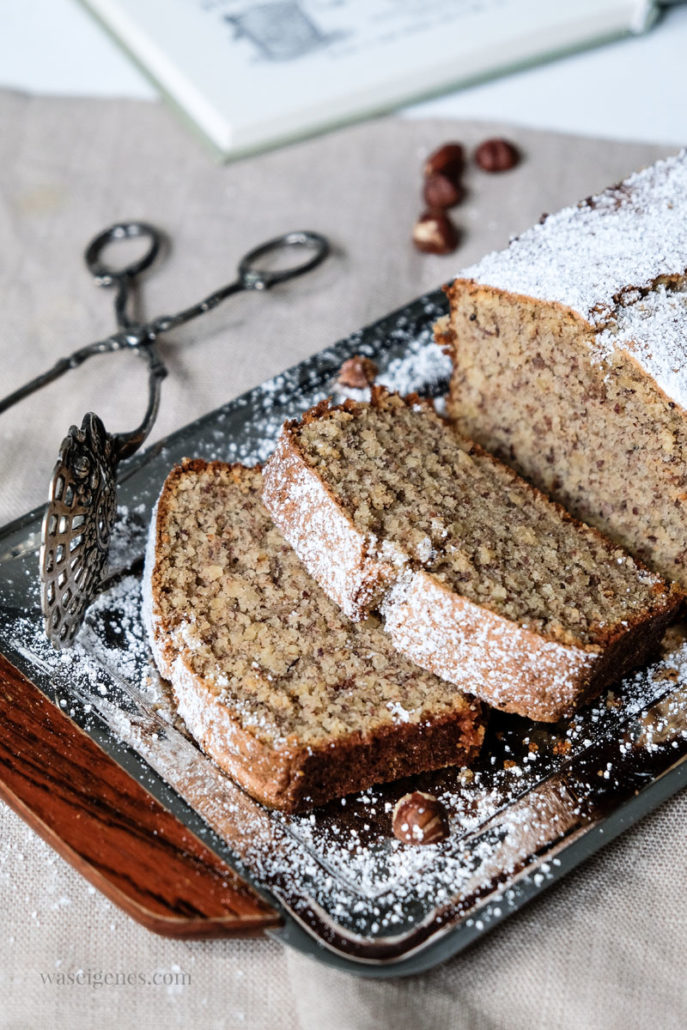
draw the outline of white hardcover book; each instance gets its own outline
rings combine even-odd
[[[225,157],[233,157],[285,142],[443,91],[626,34],[643,32],[655,19],[656,5],[652,0],[82,0],[175,105]]]

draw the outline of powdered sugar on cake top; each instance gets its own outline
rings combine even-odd
[[[648,374],[681,406],[687,407],[685,376],[679,372],[687,350],[687,307],[683,293],[676,300],[671,294],[687,271],[687,149],[657,163],[593,197],[550,215],[515,239],[504,250],[486,255],[480,262],[461,271],[457,277],[547,302],[557,302],[577,313],[602,334],[600,355],[607,355],[615,348],[630,349]],[[660,282],[664,276],[673,278],[667,289]]]
[[[459,273],[459,278],[472,278],[483,284],[548,301],[556,301],[574,310],[595,326],[603,325],[629,285],[644,290],[651,287],[659,276],[683,274],[687,268],[687,234],[684,229],[687,210],[687,149],[680,154],[655,164],[597,195],[549,216],[512,241],[506,250],[489,254],[478,263]]]
[[[630,352],[670,399],[687,411],[687,283],[680,289],[672,290],[660,285],[628,306],[620,307],[615,318],[604,331],[597,336],[598,354],[601,358],[609,357],[614,349],[622,349]]]

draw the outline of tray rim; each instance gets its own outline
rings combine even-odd
[[[517,904],[512,904],[502,917],[489,919],[483,928],[466,927],[460,917],[400,956],[383,960],[353,958],[313,935],[312,927],[245,868],[240,860],[229,862],[244,880],[283,915],[285,926],[265,932],[330,965],[367,977],[391,977],[409,975],[428,969],[463,949],[596,852],[682,787],[686,772],[686,753],[627,801],[619,805],[601,822],[586,827],[572,843],[562,844],[561,857],[554,873],[538,885],[527,870],[513,888],[518,894]],[[156,457],[221,416],[264,397],[265,388],[283,377],[298,374],[298,389],[304,389],[309,379],[318,382],[337,371],[342,359],[356,352],[365,352],[364,338],[373,334],[384,333],[412,311],[433,306],[446,310],[442,287],[426,293],[373,322],[174,431],[122,465],[118,479],[120,487]],[[13,557],[36,549],[35,532],[29,532],[42,519],[44,504],[0,527],[0,570]],[[162,777],[157,774],[134,749],[120,741],[115,743],[117,752],[128,751],[135,764],[147,765],[146,778],[156,783],[168,800],[161,799],[159,789],[150,793],[175,814],[177,806],[169,802],[171,796],[208,828],[199,838],[227,862],[227,845],[219,840],[205,822]],[[131,775],[130,762],[123,763],[103,741],[112,733],[97,716],[101,732],[88,735]],[[499,899],[493,898],[476,911],[487,912]],[[38,689],[53,702],[53,697],[37,682]],[[14,656],[4,656],[17,668]],[[19,672],[32,677],[19,665]],[[3,544],[9,548],[2,553]]]

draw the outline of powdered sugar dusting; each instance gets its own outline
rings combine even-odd
[[[687,234],[684,229],[687,192],[687,150],[632,175],[622,183],[572,207],[563,209],[514,239],[506,250],[493,253],[459,273],[459,278],[471,278],[482,284],[566,306],[579,314],[593,326],[603,327],[628,287],[649,290],[660,276],[684,274],[687,269]]]
[[[615,349],[627,350],[652,377],[667,397],[687,411],[687,283],[673,290],[660,283],[654,290],[638,298],[632,303],[619,307],[615,316],[597,337],[594,358],[610,358]]]
[[[582,684],[588,681],[599,656],[581,648],[541,639],[504,618],[447,590],[425,572],[412,572],[399,580],[386,597],[382,608],[386,628],[398,649],[422,667],[438,674],[458,687],[508,711],[528,712],[535,718],[551,718],[574,706]]]
[[[450,769],[414,780],[413,786],[437,795],[449,814],[451,834],[443,843],[419,849],[403,845],[390,834],[391,809],[408,786],[407,782],[371,789],[304,816],[288,817],[268,812],[242,792],[188,738],[166,688],[155,672],[141,618],[140,561],[152,506],[170,466],[185,455],[255,463],[272,453],[281,424],[332,392],[339,364],[355,352],[373,356],[383,374],[398,360],[399,378],[388,386],[434,394],[442,387],[421,378],[425,357],[435,359],[430,326],[445,311],[443,297],[434,294],[234,402],[143,456],[139,470],[120,481],[120,537],[113,554],[116,573],[88,613],[86,625],[72,650],[56,653],[43,635],[38,607],[35,542],[14,544],[2,555],[0,645],[3,653],[88,732],[110,741],[113,754],[127,757],[129,771],[239,872],[260,886],[317,939],[312,953],[322,955],[321,946],[374,961],[403,955],[454,932],[451,943],[432,962],[465,945],[562,873],[567,836],[594,830],[610,803],[598,815],[593,802],[600,788],[612,791],[613,804],[639,790],[686,752],[687,646],[684,634],[675,633],[664,657],[561,725],[550,727],[497,715],[483,759],[475,770]],[[637,773],[622,794],[626,765]]]
[[[361,599],[365,594],[363,567],[365,539],[335,503],[318,476],[301,462],[291,444],[290,436],[285,426],[274,452],[263,472],[263,501],[275,523],[287,538],[303,563],[315,580],[328,583],[327,592],[350,618],[358,619],[365,613]],[[290,515],[285,514],[285,504]]]
[[[404,341],[403,353],[389,361],[374,379],[375,384],[404,395],[419,391],[424,395],[441,396],[447,388],[452,369],[451,358],[434,341],[433,324],[428,324],[414,336]],[[334,402],[338,403],[347,398],[358,401],[370,401],[370,388],[356,388],[344,387],[337,381],[332,392]],[[401,319],[395,331],[389,335],[391,340],[402,341],[409,329]]]
[[[152,670],[142,627],[138,577],[126,575],[112,585],[89,612],[87,629],[74,650],[56,655],[28,618],[13,627],[51,670],[59,704],[75,718],[85,709],[111,727],[116,740],[128,744],[219,836],[207,842],[263,888],[334,948],[353,949],[385,941],[410,948],[418,929],[435,921],[437,933],[445,923],[439,912],[460,920],[468,941],[479,924],[484,928],[521,904],[523,895],[556,879],[565,836],[590,824],[588,796],[593,789],[619,789],[625,763],[637,769],[643,755],[677,755],[687,736],[684,693],[687,680],[687,645],[684,634],[674,632],[661,661],[624,682],[621,693],[610,693],[563,726],[549,727],[505,719],[495,725],[488,751],[475,770],[450,769],[422,778],[416,785],[434,794],[447,810],[451,831],[448,840],[422,849],[401,844],[390,832],[391,811],[408,784],[371,789],[304,816],[289,817],[265,810],[241,791],[185,736],[167,692]],[[589,783],[575,773],[577,757],[583,761]]]
[[[442,581],[442,562],[464,544],[468,550],[475,545],[441,492],[481,489],[486,498],[486,487],[478,478],[462,480],[451,463],[459,452],[449,429],[427,409],[417,414],[416,435],[400,417],[394,422],[396,433],[391,441],[376,434],[375,417],[384,404],[378,397],[375,406],[353,405],[344,413],[318,410],[296,428],[288,423],[264,472],[266,507],[306,568],[327,594],[353,618],[361,618],[378,609],[396,648],[423,668],[496,708],[549,721],[562,717],[596,684],[598,659],[608,659],[610,644],[599,634],[591,639],[578,632],[565,639],[525,616],[535,608],[523,605],[519,619],[509,610],[500,616],[493,597],[487,600],[456,577]],[[640,623],[655,638],[663,627],[648,589],[640,594],[646,610],[632,609],[630,593],[642,586],[660,588],[658,575],[632,571],[630,577],[607,592],[596,620],[597,629],[614,598],[614,643],[625,635],[624,648],[635,651]],[[409,545],[406,526],[423,524],[417,502],[410,507],[406,500],[414,469],[426,467],[442,436],[450,441],[449,453],[428,487],[434,521],[453,523],[449,538],[435,543],[427,536]],[[388,532],[383,522],[355,515],[374,505],[366,492],[367,481],[384,483],[386,509],[393,515]],[[625,557],[596,554],[596,569],[603,578]],[[521,512],[535,513],[534,497],[525,490],[519,495]],[[510,593],[522,600],[533,588],[528,581],[526,589],[510,584]],[[566,559],[560,546],[556,576],[565,577]],[[500,565],[512,570],[515,558],[499,556]],[[568,524],[567,534],[582,540],[583,531]],[[505,518],[492,506],[491,521]],[[677,608],[677,601],[666,600],[666,610]],[[508,520],[501,523],[510,535],[513,527]],[[361,468],[365,469],[366,485],[360,485]],[[483,522],[478,527],[479,540],[486,532]],[[358,475],[344,479],[351,467]],[[383,477],[392,468],[393,482]],[[369,447],[372,458],[363,465]],[[405,451],[398,451],[401,434]],[[406,417],[410,409],[399,402]],[[404,458],[396,464],[396,451]]]

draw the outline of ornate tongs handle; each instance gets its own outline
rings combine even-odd
[[[141,423],[129,433],[109,435],[99,417],[91,412],[84,417],[81,427],[72,426],[62,443],[50,486],[49,500],[43,523],[40,564],[45,632],[57,648],[69,647],[82,623],[86,609],[98,591],[109,552],[109,542],[116,515],[116,471],[119,461],[129,457],[143,444],[153,426],[159,407],[162,380],[168,373],[156,349],[157,337],[207,312],[233,294],[248,290],[263,291],[317,268],[331,251],[326,237],[306,230],[287,233],[252,249],[239,263],[236,279],[174,315],[163,315],[144,323],[136,321],[130,310],[135,280],[153,264],[163,244],[162,232],[145,222],[122,222],[105,229],[92,240],[85,252],[86,264],[98,285],[115,288],[114,307],[118,330],[107,338],[80,348],[0,402],[0,413],[93,356],[128,348],[136,351],[148,364],[148,404]],[[144,254],[120,269],[109,265],[103,260],[103,250],[118,241],[135,238],[149,241]]]

